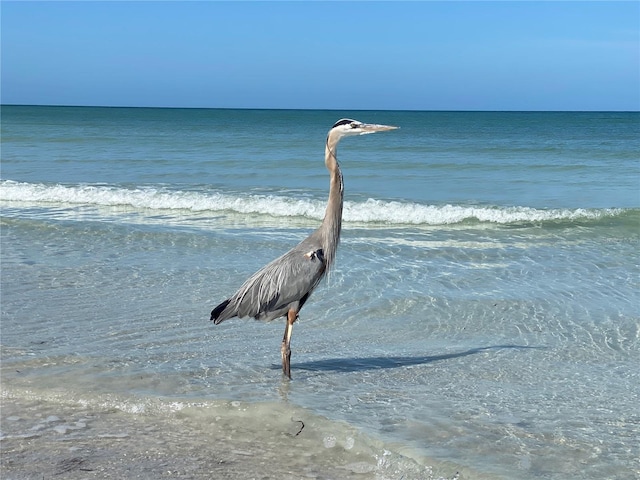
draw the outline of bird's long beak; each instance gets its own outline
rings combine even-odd
[[[393,130],[400,128],[396,126],[381,125],[379,124],[362,124],[360,128],[362,130],[361,135],[379,132]]]

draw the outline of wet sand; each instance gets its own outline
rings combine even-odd
[[[435,474],[430,467],[418,466],[400,455],[401,464],[391,453],[383,450],[376,454],[376,446],[367,445],[358,437],[327,435],[326,427],[318,418],[298,418],[300,411],[285,419],[283,410],[273,414],[250,411],[251,407],[241,407],[235,401],[227,413],[208,408],[206,414],[199,408],[181,410],[169,415],[128,412],[113,408],[99,410],[93,406],[71,405],[5,397],[2,401],[2,435],[0,443],[2,474],[4,480],[16,480],[60,478],[69,479],[138,479],[149,480],[161,478],[198,479],[310,479],[454,478],[470,478],[455,474],[444,477]]]

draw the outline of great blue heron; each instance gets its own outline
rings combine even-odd
[[[337,161],[336,150],[337,144],[343,137],[392,130],[399,127],[385,125],[367,124],[351,119],[342,119],[335,123],[328,133],[325,149],[325,164],[330,174],[330,187],[328,201],[324,218],[320,227],[296,246],[258,271],[247,280],[235,294],[215,307],[211,313],[211,319],[216,324],[233,317],[253,317],[258,320],[270,321],[280,317],[286,317],[286,325],[281,347],[282,368],[285,375],[290,378],[290,344],[293,324],[297,320],[299,312],[311,294],[334,262],[341,231],[343,204],[343,177]]]

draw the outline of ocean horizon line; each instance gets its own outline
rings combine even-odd
[[[203,110],[232,111],[236,110],[247,111],[303,111],[316,112],[320,111],[335,112],[351,111],[356,112],[400,112],[423,113],[534,113],[627,113],[640,113],[640,109],[636,110],[554,110],[539,109],[533,110],[505,109],[506,110],[464,109],[400,109],[378,108],[311,108],[241,107],[210,107],[188,106],[167,106],[103,105],[68,104],[45,104],[11,103],[0,103],[0,107],[28,107],[57,108],[89,108],[147,110]]]

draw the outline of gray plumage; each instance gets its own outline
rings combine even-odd
[[[211,313],[211,319],[216,324],[233,317],[252,317],[256,319],[268,321],[281,317],[288,318],[281,349],[283,372],[290,378],[290,341],[292,326],[298,317],[298,313],[334,262],[341,231],[343,203],[343,178],[337,161],[336,148],[340,139],[346,136],[368,134],[397,128],[392,126],[368,124],[349,119],[342,119],[337,122],[328,133],[325,149],[325,164],[330,174],[329,198],[324,218],[319,228],[296,246],[258,271],[247,280],[234,295],[218,305]]]
[[[258,320],[269,321],[286,315],[291,308],[299,311],[315,288],[323,277],[328,267],[322,242],[318,239],[317,231],[279,258],[275,259],[250,277],[230,299],[224,303],[224,307],[218,312],[212,312],[212,319],[216,324],[233,317],[252,317]]]

